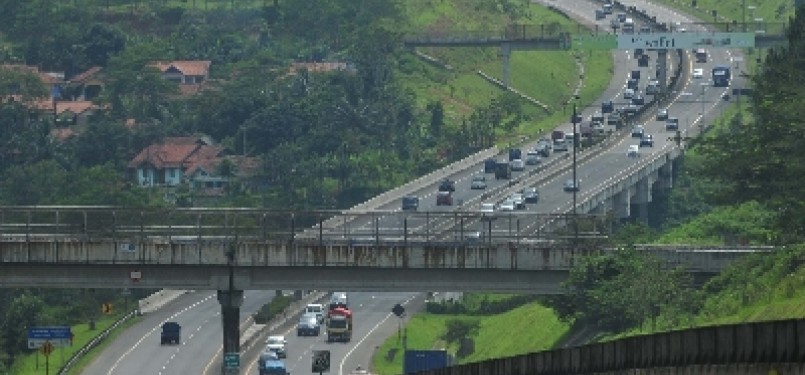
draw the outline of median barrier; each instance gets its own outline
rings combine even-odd
[[[295,318],[303,309],[307,304],[316,302],[327,296],[328,293],[316,291],[309,294],[298,301],[296,301],[284,309],[282,313],[278,314],[265,324],[255,324],[253,318],[249,318],[252,324],[241,325],[241,353],[245,352],[252,348],[254,345],[259,344],[259,340],[267,333],[271,332],[288,323],[289,320]]]

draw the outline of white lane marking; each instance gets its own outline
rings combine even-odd
[[[348,358],[372,333],[389,319],[392,315],[394,314],[390,312],[379,322],[349,350],[339,364],[339,370],[338,374],[343,375],[343,367]],[[405,305],[415,298],[417,297],[415,295],[409,298],[400,304]]]
[[[214,297],[215,295],[213,294],[183,309],[169,317],[143,335],[138,341],[118,358],[110,369],[107,373],[107,375],[112,375],[114,371],[119,365],[122,360],[138,348],[141,343],[149,336],[155,332],[156,330],[160,328],[162,323],[169,321],[189,310]]]

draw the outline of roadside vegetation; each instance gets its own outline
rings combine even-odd
[[[482,3],[470,0],[419,2],[376,0],[357,2],[325,2],[313,7],[307,2],[283,0],[66,1],[0,1],[0,64],[36,67],[43,72],[63,72],[66,80],[94,67],[101,67],[104,90],[93,101],[106,110],[89,117],[86,124],[70,124],[70,117],[28,111],[30,104],[53,95],[29,69],[0,69],[0,205],[240,206],[291,209],[345,208],[492,144],[507,144],[538,135],[568,118],[561,105],[570,99],[579,80],[578,60],[585,68],[579,103],[591,100],[607,85],[613,67],[607,52],[577,55],[564,51],[516,52],[512,55],[512,87],[548,106],[547,111],[480,78],[478,70],[502,80],[502,67],[496,48],[428,48],[421,51],[438,59],[434,65],[403,48],[402,38],[415,30],[444,31],[447,24],[459,31],[498,30],[517,24],[533,32],[579,31],[571,20],[523,0],[498,0]],[[128,163],[140,150],[166,137],[205,134],[232,153],[256,158],[262,164],[248,181],[235,176],[238,169],[229,164],[213,172],[229,177],[232,183],[222,196],[209,200],[186,188],[143,188],[133,183]],[[90,299],[83,290],[0,290],[0,373],[12,368],[15,374],[25,374],[34,352],[26,348],[24,327],[39,325],[73,325],[75,330],[98,314],[102,301],[122,306],[117,290],[97,290]],[[212,62],[208,87],[192,97],[181,96],[174,85],[161,78],[152,61],[207,60]],[[346,68],[327,72],[291,71],[291,63],[343,62]],[[62,99],[73,99],[81,93],[67,86],[60,94]],[[31,302],[24,317],[14,312],[17,305]],[[109,317],[97,318],[96,332],[100,332]],[[279,307],[267,306],[260,314],[271,315]],[[76,337],[73,348],[80,348],[84,333]],[[144,297],[146,291],[135,291],[132,300]],[[68,137],[51,136],[57,130]],[[64,300],[75,302],[65,309]]]
[[[651,212],[658,212],[651,226],[634,223],[622,223],[611,244],[623,248],[612,255],[590,255],[575,267],[566,283],[564,296],[545,298],[521,306],[550,306],[548,318],[537,314],[508,322],[511,326],[526,327],[536,322],[558,318],[562,332],[555,335],[551,347],[583,329],[588,332],[589,340],[610,340],[626,336],[709,325],[805,317],[805,231],[802,172],[805,155],[802,151],[803,113],[801,93],[797,86],[805,73],[795,68],[805,42],[805,18],[804,14],[791,23],[789,47],[770,50],[762,59],[752,80],[753,95],[724,113],[705,136],[691,143],[675,174],[675,188],[667,195],[656,194]],[[700,287],[682,269],[665,269],[659,260],[635,250],[633,244],[653,244],[693,245],[775,245],[773,252],[759,252],[740,259]],[[427,331],[444,332],[450,329],[450,320],[480,319],[472,326],[483,326],[485,321],[507,316],[508,311],[483,319],[466,312],[443,320],[440,326],[427,326]],[[443,345],[438,334],[434,339],[423,343],[417,349],[445,348],[462,363],[481,359],[459,354],[459,346]],[[467,336],[476,343],[482,342],[485,349],[504,345],[513,338],[504,334],[482,340],[478,330],[468,330]],[[383,375],[399,373],[399,366],[388,372],[383,354],[391,343],[387,342],[375,355],[374,363]],[[433,322],[434,312],[456,311],[455,305],[421,314]],[[421,325],[416,315],[408,325],[409,335]],[[521,352],[513,351],[495,357],[507,357]],[[520,344],[537,346],[540,339]]]

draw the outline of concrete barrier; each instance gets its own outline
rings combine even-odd
[[[177,298],[189,292],[188,290],[175,290],[163,289],[143,299],[139,300],[138,311],[140,315],[156,311]]]

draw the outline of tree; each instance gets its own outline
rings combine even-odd
[[[21,353],[27,348],[27,328],[35,326],[39,324],[40,315],[44,310],[45,305],[42,300],[38,297],[26,292],[13,299],[5,312],[3,319],[3,334],[5,350],[10,362],[8,365],[13,362],[14,358]]]

